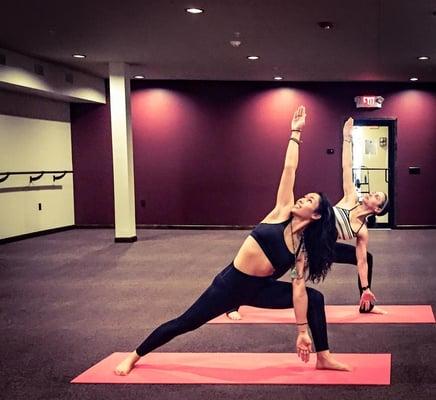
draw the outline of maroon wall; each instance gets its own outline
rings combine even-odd
[[[111,133],[109,105],[77,104],[71,104],[71,121],[74,188],[75,220],[76,224],[93,224],[97,225],[114,224],[114,204]]]
[[[356,118],[398,118],[396,176],[396,224],[436,224],[436,174],[434,170],[436,149],[436,85],[349,83],[292,84],[286,83],[172,81],[135,81],[132,85],[132,123],[133,127],[137,224],[218,224],[245,225],[257,223],[273,206],[288,141],[290,114],[300,104],[306,105],[308,117],[301,148],[296,190],[296,195],[315,190],[326,191],[333,202],[339,199],[341,189],[340,155],[341,151],[341,123],[349,114]],[[113,206],[109,106],[73,106],[72,117],[77,223],[113,223]],[[376,94],[385,97],[384,109],[375,111],[357,112],[353,100],[355,95]],[[421,166],[421,175],[408,175],[409,165]],[[335,148],[335,155],[326,155],[326,148]],[[98,175],[90,179],[91,170]]]

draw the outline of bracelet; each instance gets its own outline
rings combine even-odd
[[[300,132],[301,134],[301,129],[291,129],[291,132]]]
[[[352,143],[352,139],[345,139],[345,138],[342,140],[348,143]]]
[[[302,143],[302,140],[297,139],[293,137],[289,137],[291,138],[288,140],[293,141],[299,145]]]
[[[308,322],[303,322],[305,323],[296,323],[297,326],[300,326],[308,324]]]
[[[371,288],[370,287],[368,284],[368,286],[362,287],[362,291],[364,291]]]

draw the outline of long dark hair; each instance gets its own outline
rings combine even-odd
[[[338,235],[335,224],[335,218],[333,209],[325,193],[319,192],[320,202],[316,212],[322,217],[313,221],[306,227],[303,234],[304,240],[304,244],[307,254],[307,258],[309,270],[309,274],[308,279],[316,283],[325,278],[333,262],[335,243]]]

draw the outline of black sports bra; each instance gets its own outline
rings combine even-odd
[[[284,236],[284,230],[291,220],[289,219],[279,223],[261,223],[257,225],[250,234],[256,241],[262,249],[264,253],[271,263],[275,270],[272,276],[273,278],[278,279],[290,269],[294,267],[296,258],[300,251],[303,241],[301,240],[298,248],[296,254],[291,253],[286,244]]]

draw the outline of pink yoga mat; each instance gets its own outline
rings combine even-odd
[[[379,306],[389,313],[383,315],[375,314],[360,314],[356,305],[327,305],[326,308],[327,323],[382,323],[386,324],[391,323],[435,323],[435,318],[431,306],[427,305],[381,305]],[[295,323],[295,315],[293,309],[274,310],[275,309],[264,309],[246,306],[241,306],[240,311],[243,318],[235,321],[231,320],[224,315],[218,317],[208,322],[210,323],[288,323]]]
[[[70,383],[113,383],[124,384],[128,383],[157,384],[269,384],[354,385],[390,385],[391,359],[391,354],[334,354],[338,360],[350,364],[355,368],[352,372],[321,370],[315,370],[315,362],[316,356],[312,355],[311,359],[306,365],[294,353],[151,353],[142,358],[128,376],[117,376],[113,371],[115,367],[128,353],[113,353],[74,379]]]

